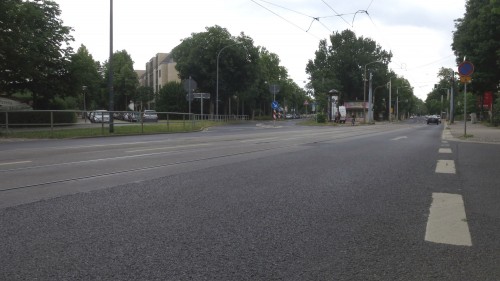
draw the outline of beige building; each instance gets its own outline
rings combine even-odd
[[[135,70],[139,78],[139,82],[141,86],[152,87],[155,93],[158,93],[163,86],[169,82],[175,81],[179,82],[181,81],[175,68],[176,63],[174,61],[172,57],[169,53],[159,53],[150,59],[150,61],[146,63],[146,70]]]

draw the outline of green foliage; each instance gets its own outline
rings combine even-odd
[[[112,68],[113,72],[114,109],[117,110],[127,110],[128,105],[131,100],[135,101],[136,99],[137,89],[139,85],[137,74],[133,68],[133,61],[130,55],[125,50],[114,52],[112,60],[113,64]],[[109,62],[105,62],[104,67],[106,84],[109,79]],[[105,107],[109,109],[109,106]]]
[[[186,100],[186,96],[187,92],[184,89],[181,83],[177,82],[170,82],[161,88],[159,93],[156,106],[156,110],[160,112],[188,112],[188,103]]]
[[[144,86],[139,86],[136,91],[135,97],[134,99],[135,103],[139,104],[139,110],[137,111],[142,111],[145,109],[152,109],[155,107],[153,106],[152,105],[152,101],[155,100],[155,95],[154,90],[152,87]]]
[[[475,68],[472,78],[471,88],[477,93],[483,93],[486,91],[497,89],[500,82],[500,38],[498,29],[500,25],[500,14],[495,12],[498,7],[498,1],[482,0],[470,0],[466,2],[466,12],[463,18],[456,20],[456,29],[453,34],[453,39],[452,48],[455,53],[457,63],[461,63],[465,57],[466,59],[474,64]]]
[[[500,124],[500,96],[498,95],[497,94],[495,103],[493,104],[492,117],[492,124],[495,126],[499,126]]]
[[[215,110],[215,98],[218,89],[219,105],[219,114],[235,114],[236,112],[255,115],[269,115],[271,111],[271,104],[273,97],[269,90],[269,85],[276,84],[281,87],[275,98],[282,104],[286,103],[299,110],[305,99],[305,93],[288,76],[287,70],[281,65],[279,57],[262,47],[254,46],[253,39],[242,33],[237,37],[232,36],[226,29],[219,26],[207,27],[205,32],[195,33],[190,37],[183,40],[181,44],[172,50],[172,54],[177,63],[176,67],[182,79],[187,79],[190,75],[198,84],[197,92],[209,92],[212,97],[210,101]],[[235,100],[242,108],[234,106]]]
[[[68,107],[72,109],[83,109],[84,101],[84,97],[87,110],[92,100],[98,105],[98,108],[105,108],[106,100],[102,94],[103,87],[105,88],[105,82],[99,71],[101,67],[99,62],[94,61],[92,56],[84,45],[81,45],[75,54],[71,55],[71,60],[69,66],[70,92],[70,96],[77,100],[76,107]]]
[[[345,30],[340,33],[336,32],[330,36],[330,40],[331,46],[328,46],[326,40],[321,40],[318,49],[315,54],[315,59],[309,61],[306,68],[306,72],[311,76],[311,82],[310,86],[314,91],[315,95],[326,93],[332,89],[337,89],[340,93],[340,102],[357,100],[362,100],[364,89],[363,80],[365,68],[368,64],[367,73],[367,77],[370,70],[374,74],[373,79],[373,85],[380,85],[384,84],[389,80],[387,76],[387,65],[390,61],[392,54],[384,50],[371,39],[360,37],[356,37],[355,33],[349,30]],[[375,61],[381,61],[384,63],[371,63]],[[320,102],[318,98],[315,99]]]
[[[323,112],[318,112],[316,116],[318,124],[319,123],[326,123],[327,117],[325,113]]]
[[[69,34],[70,28],[61,23],[59,5],[53,1],[35,0],[31,1],[13,0],[2,0],[0,8],[0,92],[12,93],[24,90],[28,90],[33,93],[33,108],[50,108],[50,100],[56,94],[63,95],[68,92],[67,74],[66,70],[69,56],[72,51],[68,43],[73,40]]]
[[[8,112],[8,121],[10,126],[14,126],[18,127],[20,125],[26,126],[35,124],[42,124],[48,127],[51,123],[51,111],[19,111],[17,112]],[[76,112],[64,112],[60,111],[58,112],[52,112],[52,122],[55,124],[71,124],[76,122]],[[0,123],[5,125],[6,118],[6,114],[0,114]]]

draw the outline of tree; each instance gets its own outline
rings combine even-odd
[[[143,86],[141,86],[137,88],[137,89],[135,97],[135,102],[140,104],[141,112],[145,108],[150,109],[154,108],[154,103],[152,107],[152,101],[156,100],[155,99],[155,95],[153,87]]]
[[[171,53],[177,63],[176,68],[179,72],[181,79],[186,79],[190,76],[197,81],[199,91],[211,93],[211,100],[215,107],[217,75],[218,73],[219,103],[227,113],[228,107],[228,98],[238,92],[242,92],[248,89],[254,82],[256,78],[256,74],[258,54],[258,49],[253,46],[253,40],[243,34],[238,37],[234,37],[225,29],[218,26],[206,27],[206,32],[194,33],[189,38],[183,39],[181,44],[174,48]],[[217,60],[220,66],[217,69]]]
[[[114,98],[115,110],[127,110],[128,105],[131,100],[135,101],[138,87],[139,84],[137,74],[133,68],[133,61],[130,55],[124,50],[113,53],[113,80]],[[105,81],[109,81],[109,62],[106,62],[104,66],[105,72]]]
[[[364,89],[363,80],[365,65],[375,61],[383,62],[370,64],[369,70],[376,74],[373,78],[373,84],[376,85],[386,82],[387,65],[390,61],[392,54],[383,50],[376,42],[370,39],[361,37],[356,37],[355,33],[349,30],[345,30],[340,33],[336,32],[330,36],[330,40],[331,46],[328,46],[326,40],[321,40],[314,60],[309,60],[305,71],[310,75],[311,82],[310,87],[312,87],[319,103],[326,98],[322,96],[332,89],[336,89],[341,93],[340,98],[340,102],[351,100],[364,99]]]
[[[463,18],[456,20],[455,25],[456,29],[453,33],[453,39],[452,48],[455,53],[457,64],[461,63],[465,58],[473,63],[475,67],[471,87],[477,93],[498,89],[500,82],[500,39],[498,31],[500,24],[500,13],[496,12],[498,8],[498,2],[487,0],[468,0],[466,3],[466,12]]]
[[[188,112],[188,104],[186,100],[186,96],[187,92],[184,89],[181,83],[173,81],[174,82],[169,82],[159,90],[158,99],[156,105],[156,110],[160,112]]]
[[[103,108],[105,104],[105,100],[102,94],[103,90],[102,86],[104,83],[103,78],[100,74],[100,63],[93,60],[92,56],[84,45],[81,45],[75,54],[71,55],[71,60],[69,65],[70,93],[81,101],[80,105],[83,104],[83,98],[85,97],[86,108],[93,109]]]
[[[33,95],[33,107],[40,109],[49,108],[57,95],[68,91],[67,86],[67,67],[69,60],[69,55],[72,51],[68,44],[74,39],[69,35],[71,28],[63,25],[58,4],[53,1],[41,0],[26,1],[16,0],[3,0],[0,7],[0,92],[11,94],[17,91],[29,90]]]

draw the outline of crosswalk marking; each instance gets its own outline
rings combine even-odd
[[[425,241],[455,245],[472,246],[472,243],[469,228],[467,222],[463,200],[461,195],[457,194],[439,193],[433,193],[432,196],[433,200],[430,209],[425,236]]]

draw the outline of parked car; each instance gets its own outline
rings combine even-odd
[[[155,110],[144,110],[143,117],[143,122],[157,122],[158,120],[158,116]]]
[[[124,118],[125,121],[132,122],[139,122],[141,117],[139,113],[137,112],[127,112]]]
[[[427,119],[427,124],[436,123],[434,124],[438,125],[442,122],[440,122],[440,118],[438,116],[434,115],[430,116]]]
[[[89,116],[89,120],[94,123],[105,123],[109,122],[110,118],[110,114],[108,111],[104,110],[98,110],[90,112]]]

